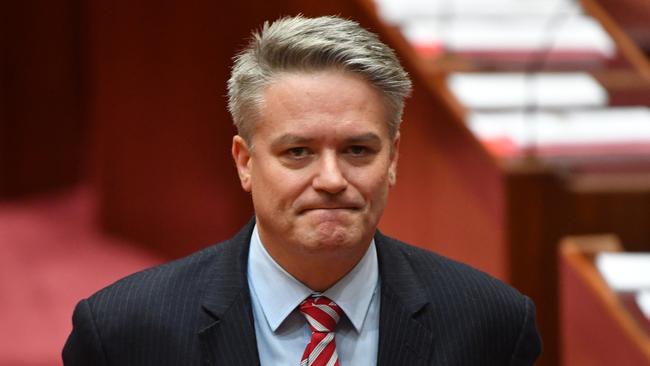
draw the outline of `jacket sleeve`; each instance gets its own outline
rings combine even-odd
[[[99,334],[95,324],[91,308],[87,300],[83,300],[77,304],[73,314],[73,329],[67,340],[62,352],[63,364],[66,366],[89,365],[106,366],[108,365],[101,342]]]
[[[533,365],[535,361],[541,353],[542,349],[542,341],[535,322],[535,304],[527,297],[525,297],[525,313],[518,338],[510,362],[510,366],[524,366]]]

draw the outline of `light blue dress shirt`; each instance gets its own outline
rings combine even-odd
[[[248,261],[248,279],[251,295],[257,344],[261,365],[299,365],[305,348],[311,338],[311,334],[305,319],[297,307],[307,297],[315,292],[310,289],[287,272],[269,255],[261,241],[256,226],[251,239]],[[374,238],[363,258],[349,273],[322,294],[337,303],[346,315],[341,318],[336,330],[336,346],[341,366],[351,366],[376,365],[378,349],[380,293],[378,263]]]

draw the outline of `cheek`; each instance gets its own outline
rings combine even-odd
[[[253,198],[257,203],[265,205],[266,209],[270,209],[276,211],[290,208],[295,200],[303,191],[305,177],[295,171],[286,170],[286,168],[279,166],[267,166],[255,170],[252,176],[252,190]]]
[[[389,186],[388,173],[387,168],[383,167],[381,169],[377,169],[365,171],[360,171],[350,175],[349,178],[349,182],[367,199],[375,201],[380,200],[387,194]]]
[[[278,188],[276,186],[278,178],[273,176],[267,168],[259,165],[252,168],[251,175],[252,196],[256,211],[269,211],[270,207],[275,206],[274,202],[279,195]]]

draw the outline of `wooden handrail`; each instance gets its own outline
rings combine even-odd
[[[645,331],[629,312],[616,294],[607,284],[596,268],[593,263],[593,257],[602,252],[622,252],[622,245],[615,235],[598,235],[596,236],[582,236],[568,237],[562,240],[560,246],[560,254],[565,262],[575,270],[575,272],[603,303],[607,311],[611,316],[621,327],[628,340],[633,342],[650,363],[650,338]]]

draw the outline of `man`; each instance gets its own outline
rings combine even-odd
[[[354,22],[335,17],[307,18],[298,16],[266,24],[235,61],[229,84],[229,107],[238,131],[231,148],[243,189],[251,193],[256,216],[233,238],[183,259],[129,276],[79,303],[73,317],[74,328],[62,353],[67,365],[531,365],[541,351],[532,301],[503,283],[469,267],[387,237],[376,231],[391,186],[395,184],[403,100],[410,93],[411,83],[391,49]]]

